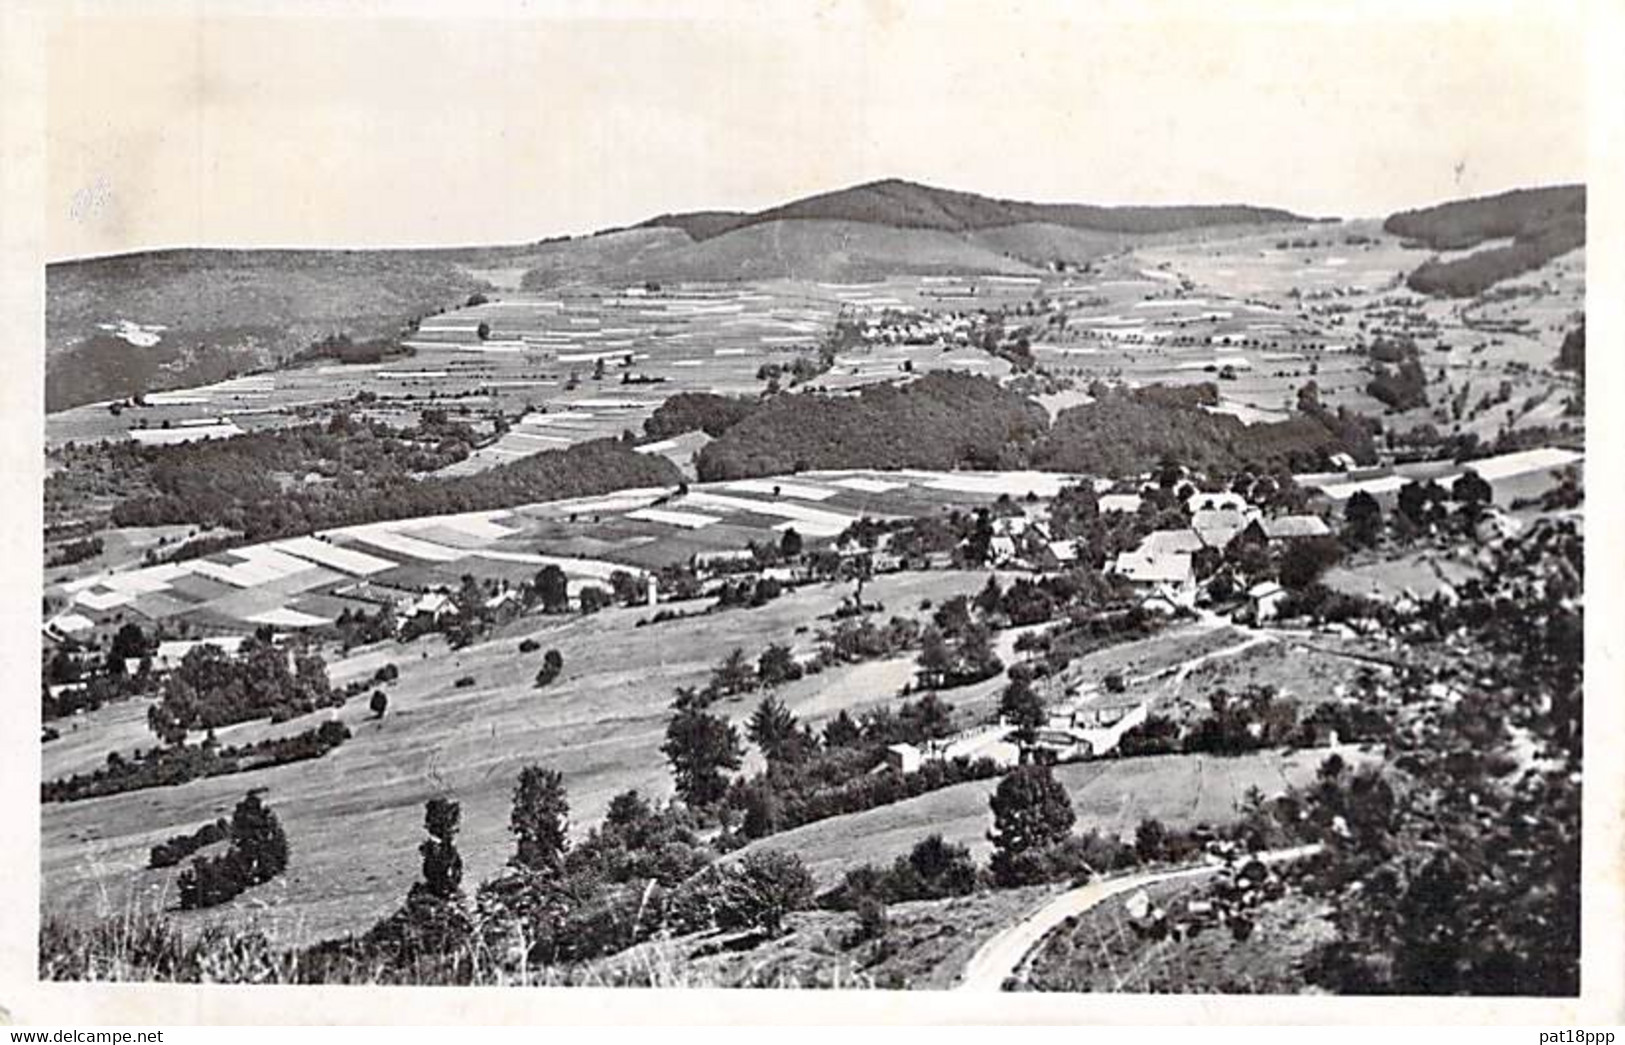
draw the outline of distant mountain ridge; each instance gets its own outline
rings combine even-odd
[[[886,179],[807,197],[758,212],[707,211],[662,215],[636,226],[679,228],[697,242],[753,225],[790,220],[848,221],[904,229],[928,229],[963,232],[1028,223],[1041,223],[1099,232],[1127,234],[1148,234],[1219,225],[1314,221],[1282,209],[1246,205],[1104,206],[1085,204],[1046,204],[1000,199],[894,179]]]

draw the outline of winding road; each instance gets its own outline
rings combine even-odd
[[[1223,868],[1221,863],[1206,864],[1094,881],[1061,894],[1046,903],[1020,922],[1003,929],[979,948],[967,964],[955,989],[972,992],[999,992],[1011,978],[1021,976],[1028,961],[1045,938],[1068,918],[1081,914],[1114,897],[1169,880],[1214,874]],[[1311,856],[1320,851],[1320,845],[1312,844],[1262,853],[1259,858],[1269,864],[1287,862]]]

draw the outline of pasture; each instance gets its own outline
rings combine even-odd
[[[461,847],[471,883],[494,873],[512,850],[506,821],[519,767],[535,761],[564,772],[577,834],[598,821],[614,794],[636,787],[652,798],[670,794],[670,776],[660,749],[674,687],[704,684],[712,668],[735,646],[754,656],[772,642],[804,643],[795,629],[832,611],[851,592],[848,584],[800,588],[760,608],[635,628],[646,609],[615,609],[584,617],[523,617],[490,639],[453,652],[436,638],[357,650],[329,666],[335,685],[370,676],[385,663],[396,664],[401,676],[389,689],[389,713],[379,722],[358,699],[331,713],[355,731],[354,739],[320,760],[42,808],[43,905],[50,911],[112,912],[174,902],[173,871],[144,870],[149,846],[225,814],[248,788],[264,787],[289,836],[294,855],[289,873],[224,909],[178,916],[195,922],[255,920],[288,941],[363,929],[400,902],[417,873],[423,802],[437,794],[453,795],[463,803]],[[143,702],[135,701],[75,717],[76,728],[42,749],[44,780],[88,767],[92,752],[146,747]],[[920,602],[976,592],[986,574],[943,571],[877,576],[864,593],[896,614],[915,615]],[[830,671],[803,685],[791,704],[827,715],[845,707],[860,709],[886,696],[856,667],[857,682]],[[519,643],[532,635],[543,649],[559,648],[566,664],[560,678],[544,690],[532,686],[543,653],[518,654]],[[222,743],[311,728],[313,716],[283,724],[247,723],[220,732]],[[743,726],[755,700],[723,701],[717,708]],[[476,679],[472,687],[453,686],[464,675]],[[815,692],[820,680],[831,684],[824,696]]]
[[[1267,796],[1309,782],[1328,751],[1314,749],[1290,752],[1265,752],[1233,757],[1190,754],[1100,760],[1060,766],[1054,772],[1069,793],[1076,816],[1075,833],[1096,830],[1130,840],[1141,819],[1159,818],[1167,827],[1185,829],[1201,823],[1217,825],[1235,820],[1246,792],[1255,787]],[[993,779],[957,785],[894,804],[808,824],[752,843],[742,853],[760,849],[777,849],[801,854],[821,887],[834,886],[847,871],[866,863],[888,865],[930,834],[939,833],[949,841],[969,847],[979,863],[987,861],[992,847],[986,836],[993,823],[987,802],[999,782]]]

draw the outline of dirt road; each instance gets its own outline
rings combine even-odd
[[[1213,863],[1094,881],[1055,897],[1019,923],[1006,928],[983,944],[968,962],[956,989],[975,992],[998,992],[1012,978],[1021,976],[1028,959],[1045,938],[1068,918],[1081,914],[1114,897],[1169,880],[1214,874],[1222,868],[1223,864]],[[1266,863],[1286,862],[1307,857],[1319,851],[1319,845],[1307,845],[1263,853],[1260,858]]]

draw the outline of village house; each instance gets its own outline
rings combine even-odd
[[[1120,553],[1111,565],[1111,571],[1129,582],[1141,595],[1143,605],[1170,612],[1180,608],[1194,607],[1197,591],[1191,551],[1136,551]]]
[[[456,615],[458,611],[455,602],[448,594],[438,591],[432,591],[424,594],[411,605],[409,617],[426,617],[437,623],[447,617]]]
[[[1286,590],[1276,581],[1261,581],[1251,586],[1247,591],[1249,614],[1254,623],[1261,624],[1275,619],[1278,614],[1280,605],[1286,596]]]
[[[1299,514],[1282,516],[1263,520],[1262,529],[1266,538],[1273,541],[1329,536],[1332,532],[1324,520],[1318,515]]]
[[[398,617],[409,615],[418,597],[415,593],[364,581],[333,591],[336,596],[370,604],[387,610],[392,614]]]
[[[1064,570],[1073,566],[1079,561],[1079,541],[1074,540],[1051,541],[1042,545],[1034,558],[1035,565],[1041,570],[1050,571]]]

